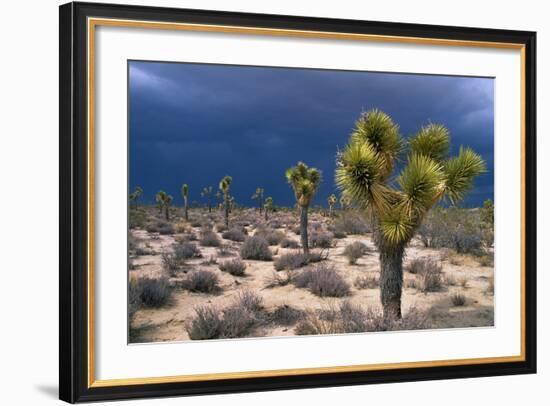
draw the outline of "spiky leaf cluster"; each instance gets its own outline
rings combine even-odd
[[[309,168],[304,162],[298,162],[296,166],[289,168],[286,172],[286,177],[294,192],[298,204],[303,207],[308,207],[318,188],[321,182],[321,172],[315,168]]]
[[[347,145],[337,156],[337,164],[335,176],[337,185],[345,197],[353,204],[371,211],[376,218],[381,236],[386,246],[394,246],[408,242],[421,222],[427,211],[445,197],[455,204],[472,188],[474,178],[485,171],[485,164],[482,158],[469,148],[462,148],[456,157],[449,158],[450,136],[447,128],[439,124],[430,124],[421,128],[415,135],[408,140],[408,148],[405,152],[407,144],[399,133],[399,128],[387,114],[379,110],[373,110],[362,114],[356,123]],[[395,165],[403,151],[406,155],[405,166],[394,183],[390,179]]]

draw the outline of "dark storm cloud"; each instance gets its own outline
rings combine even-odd
[[[284,178],[285,169],[301,160],[322,170],[324,179],[315,203],[324,204],[328,195],[336,191],[334,184],[335,151],[346,143],[351,129],[360,112],[376,107],[386,111],[400,125],[402,134],[407,137],[429,122],[443,123],[451,130],[453,154],[457,152],[460,145],[470,146],[483,156],[488,164],[489,172],[478,179],[475,187],[464,204],[478,205],[493,195],[493,79],[438,76],[296,69],[223,66],[219,65],[130,62],[130,189],[140,184],[145,192],[144,200],[151,201],[155,192],[162,188],[180,201],[179,188],[182,183],[190,184],[191,200],[200,200],[199,192],[204,186],[211,185],[215,188],[222,177],[228,173],[235,179],[232,188],[236,200],[243,204],[252,204],[250,197],[257,186],[262,186],[278,205],[293,205],[293,195]]]

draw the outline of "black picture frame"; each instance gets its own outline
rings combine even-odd
[[[60,333],[59,351],[60,355],[59,398],[68,402],[75,402],[154,397],[244,392],[443,379],[536,373],[536,32],[348,20],[272,15],[88,3],[68,3],[60,7],[60,33],[59,37],[60,61],[60,100],[59,111],[60,133],[60,251],[59,298]],[[88,262],[88,239],[87,138],[87,20],[91,17],[266,28],[412,37],[422,38],[521,44],[525,51],[524,116],[525,179],[523,200],[524,204],[525,252],[524,258],[525,356],[521,361],[448,366],[422,367],[356,372],[318,373],[298,375],[214,380],[210,381],[157,383],[99,387],[90,387],[88,377],[88,281],[86,277]]]

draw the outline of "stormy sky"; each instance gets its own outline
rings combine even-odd
[[[152,202],[157,191],[163,190],[175,197],[175,204],[181,204],[180,185],[187,182],[190,187],[190,201],[202,202],[200,192],[204,186],[212,186],[215,191],[223,175],[233,176],[232,193],[238,203],[245,205],[255,204],[251,197],[257,186],[264,187],[266,196],[272,196],[276,205],[290,206],[294,204],[294,196],[284,177],[285,169],[301,161],[322,171],[323,181],[313,204],[326,205],[327,195],[338,192],[334,184],[335,152],[346,144],[354,122],[362,111],[377,107],[389,114],[399,126],[403,137],[411,137],[421,126],[431,122],[444,124],[451,132],[451,153],[455,155],[461,145],[470,146],[487,161],[488,172],[477,179],[474,188],[462,204],[467,207],[478,206],[486,199],[493,198],[494,112],[494,80],[489,78],[482,78],[324,70],[130,61],[129,69],[129,191],[140,185],[144,191],[143,202]]]

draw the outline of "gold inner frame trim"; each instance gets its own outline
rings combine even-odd
[[[525,129],[525,45],[516,43],[493,42],[380,35],[298,30],[234,26],[159,22],[100,18],[89,18],[87,30],[88,58],[87,68],[88,92],[88,271],[87,275],[88,291],[88,388],[120,386],[234,379],[257,378],[370,371],[389,370],[400,368],[417,368],[515,362],[525,361],[525,239]],[[520,103],[521,171],[521,230],[520,309],[520,336],[521,346],[519,355],[511,356],[390,363],[272,370],[181,375],[171,376],[95,380],[95,337],[94,332],[95,322],[94,309],[95,305],[94,250],[95,149],[95,28],[98,26],[122,27],[240,34],[325,39],[333,39],[440,46],[452,46],[520,50],[520,87],[521,99]]]

